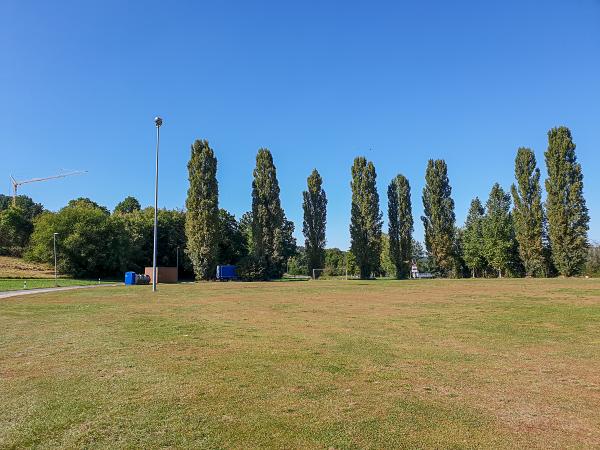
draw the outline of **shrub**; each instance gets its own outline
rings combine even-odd
[[[267,269],[266,265],[264,261],[252,255],[250,255],[243,258],[240,262],[237,273],[239,278],[244,281],[264,281],[268,279],[267,274]]]

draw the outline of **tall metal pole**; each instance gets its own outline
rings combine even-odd
[[[154,214],[154,226],[153,249],[153,265],[152,288],[153,292],[155,292],[157,288],[157,219],[158,188],[159,153],[160,127],[162,124],[162,119],[157,116],[154,120],[156,127],[157,134],[156,149],[156,159],[155,182]]]
[[[55,286],[58,286],[57,279],[57,261],[56,242],[56,236],[59,234],[55,232],[53,235],[53,240],[54,254],[54,258],[55,278]]]

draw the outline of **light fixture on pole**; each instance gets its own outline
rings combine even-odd
[[[58,286],[57,279],[57,261],[56,242],[56,236],[60,233],[54,232],[53,235],[53,241],[54,255],[54,259],[55,279],[55,286]]]
[[[154,118],[154,122],[156,127],[157,138],[156,143],[156,159],[155,182],[154,214],[154,227],[153,250],[153,264],[152,287],[153,292],[157,291],[156,290],[157,280],[157,210],[158,188],[158,180],[159,158],[159,148],[160,132],[160,128],[163,122],[161,118],[158,116]]]

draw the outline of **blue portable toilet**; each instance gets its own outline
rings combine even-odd
[[[217,279],[223,281],[227,281],[236,279],[236,266],[232,265],[218,265],[217,267],[217,271],[216,275]]]
[[[125,279],[124,281],[126,285],[135,285],[136,283],[136,273],[131,271],[125,273]]]

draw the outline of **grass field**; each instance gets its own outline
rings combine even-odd
[[[503,280],[339,281],[162,285],[154,297],[148,286],[107,288],[19,297],[0,301],[0,448],[29,447],[155,448],[160,447],[225,448],[532,448],[600,447],[600,280],[541,280]]]

